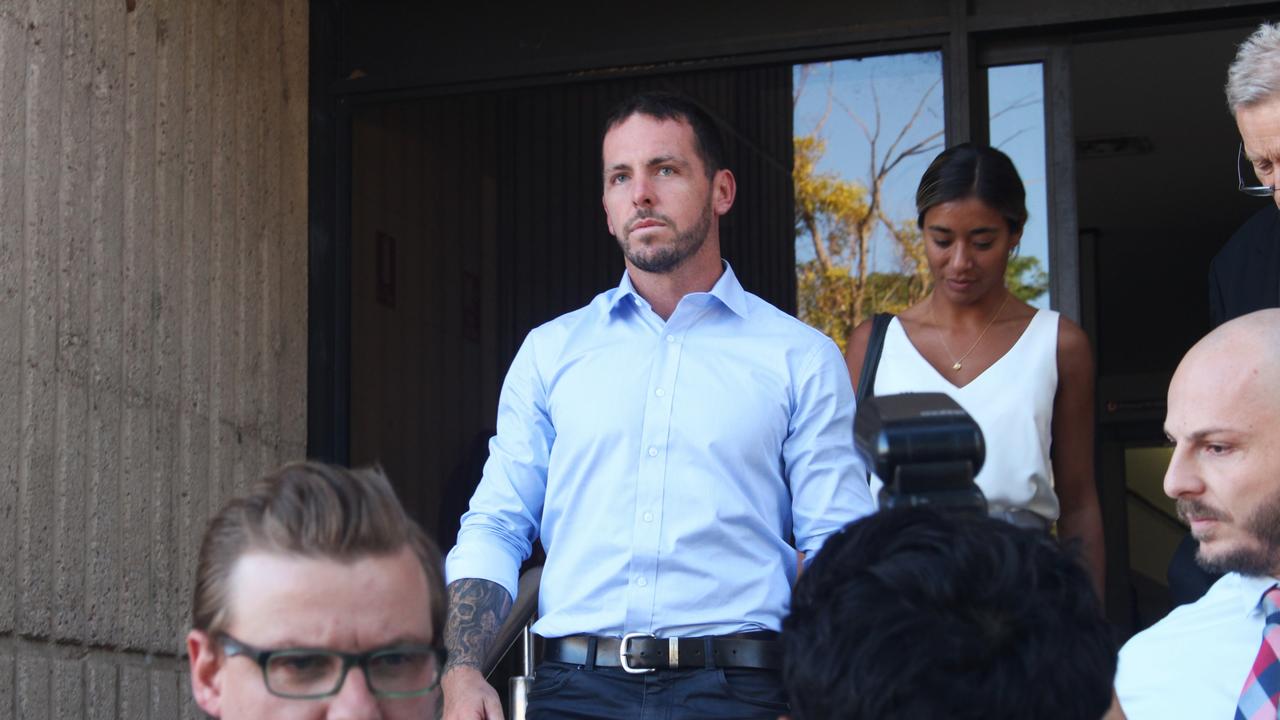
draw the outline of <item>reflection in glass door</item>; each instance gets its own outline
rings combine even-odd
[[[885,55],[793,67],[795,228],[798,316],[830,336],[843,348],[853,326],[876,312],[901,312],[929,292],[929,273],[916,220],[914,196],[921,175],[944,144],[942,53],[936,51]]]
[[[1031,305],[1042,308],[1049,307],[1052,300],[1049,287],[1050,258],[1048,236],[1049,225],[1046,162],[1046,144],[1043,63],[1036,62],[987,68],[989,135],[991,145],[1010,156],[1022,179],[1027,193],[1026,202],[1029,215],[1020,244],[1019,252],[1011,262],[1006,281],[1012,291]]]

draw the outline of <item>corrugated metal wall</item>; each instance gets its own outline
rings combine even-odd
[[[301,0],[6,0],[0,3],[0,718],[195,718],[181,670],[195,544],[211,509],[270,466],[305,452],[307,3]]]

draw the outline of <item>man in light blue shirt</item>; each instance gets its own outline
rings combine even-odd
[[[862,466],[852,444],[853,394],[840,352],[831,340],[744,290],[720,255],[718,220],[733,206],[736,179],[725,167],[716,125],[699,106],[680,96],[652,92],[624,101],[607,122],[603,145],[603,201],[610,229],[624,252],[626,271],[617,287],[529,334],[507,373],[489,460],[446,566],[451,601],[445,636],[450,656],[443,683],[446,718],[500,718],[498,699],[476,670],[515,595],[518,568],[540,536],[547,554],[534,630],[549,641],[530,696],[529,717],[775,717],[786,710],[776,639],[797,572],[796,548],[811,557],[831,533],[873,509]]]

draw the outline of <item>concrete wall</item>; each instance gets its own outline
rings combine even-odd
[[[306,169],[308,7],[303,0],[0,0],[0,718],[193,718],[180,644],[186,628],[193,557],[204,522],[223,500],[276,463],[305,452],[306,300]]]

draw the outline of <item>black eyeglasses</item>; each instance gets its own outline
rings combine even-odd
[[[428,645],[408,644],[385,647],[358,654],[309,648],[262,649],[251,646],[224,633],[219,637],[227,656],[244,656],[256,662],[262,669],[266,688],[272,695],[293,699],[321,699],[339,693],[351,666],[359,666],[364,673],[367,685],[374,696],[382,698],[405,698],[426,695],[438,686],[445,657],[444,649]]]
[[[1248,195],[1258,197],[1270,197],[1276,192],[1275,185],[1247,185],[1245,179],[1245,165],[1251,165],[1250,170],[1252,173],[1252,164],[1247,158],[1243,149],[1242,141],[1239,146],[1237,159],[1238,181],[1238,189],[1242,192]]]

